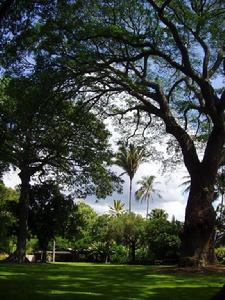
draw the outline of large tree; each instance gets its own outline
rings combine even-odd
[[[215,230],[215,213],[212,205],[216,175],[219,167],[224,161],[225,126],[224,122],[225,92],[221,87],[223,71],[225,31],[224,33],[225,8],[224,1],[218,0],[173,0],[159,0],[85,1],[85,8],[81,1],[63,1],[63,5],[57,5],[48,15],[48,19],[42,15],[40,25],[34,27],[32,33],[37,32],[35,39],[27,38],[25,46],[33,52],[35,46],[38,57],[47,58],[46,63],[63,73],[72,87],[73,81],[75,89],[83,92],[85,87],[98,94],[98,98],[92,97],[93,103],[103,95],[121,94],[120,98],[111,97],[103,98],[103,103],[112,104],[114,113],[132,112],[138,125],[144,124],[148,127],[151,122],[161,120],[166,132],[172,136],[175,150],[181,149],[184,163],[191,177],[191,187],[186,209],[185,222],[182,240],[182,264],[206,265],[215,261],[213,246]],[[199,142],[202,151],[198,151]]]
[[[17,261],[21,262],[25,260],[25,252],[27,232],[27,225],[29,201],[29,192],[31,179],[55,178],[72,186],[77,195],[86,194],[95,194],[103,197],[113,189],[112,174],[108,170],[112,154],[108,147],[108,142],[109,132],[104,128],[104,124],[82,106],[76,105],[62,93],[52,85],[50,78],[44,82],[43,79],[21,77],[23,78],[6,79],[1,83],[5,86],[1,91],[1,96],[0,108],[1,112],[0,121],[4,134],[5,138],[0,148],[0,157],[1,161],[18,169],[21,182],[20,188],[19,211],[19,225],[17,245],[17,250],[14,256]]]

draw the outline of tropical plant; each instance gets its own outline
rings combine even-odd
[[[168,215],[165,210],[158,208],[154,209],[153,209],[149,215],[150,219],[162,219],[166,220],[168,219]]]
[[[135,174],[140,164],[140,163],[144,161],[144,149],[141,147],[136,146],[133,144],[129,144],[128,148],[124,145],[121,145],[117,154],[115,164],[116,164],[121,167],[124,171],[125,172],[120,175],[126,174],[128,175],[130,180],[129,191],[129,212],[131,212],[132,192],[132,181]]]
[[[108,211],[113,215],[118,216],[122,214],[123,214],[124,210],[124,208],[125,204],[121,202],[123,201],[120,200],[113,200],[113,206],[109,206],[110,210]]]
[[[153,183],[155,179],[155,176],[151,176],[153,175],[149,176],[143,176],[141,180],[137,182],[140,186],[141,185],[139,189],[135,192],[135,197],[137,201],[146,201],[146,218],[148,217],[149,213],[149,208],[150,200],[152,200],[152,195],[155,194],[159,197],[161,197],[157,190],[153,188]]]

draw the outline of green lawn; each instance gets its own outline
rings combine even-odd
[[[122,265],[75,263],[59,263],[42,265],[40,264],[15,265],[2,263],[0,266],[0,300],[33,300],[58,299],[62,300],[79,299],[141,299],[190,300],[198,300],[202,299],[206,300],[216,293],[225,282],[225,278],[224,274],[176,274],[168,273],[165,266],[165,272],[158,272],[158,267],[146,266],[134,266]]]

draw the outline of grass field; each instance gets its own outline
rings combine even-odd
[[[39,300],[56,299],[61,300],[84,299],[141,299],[190,300],[200,300],[202,299],[207,300],[211,298],[225,282],[225,274],[209,273],[211,274],[172,273],[168,272],[167,268],[159,270],[159,268],[150,266],[139,266],[100,264],[76,263],[35,264],[17,265],[1,263],[0,266],[0,300]]]

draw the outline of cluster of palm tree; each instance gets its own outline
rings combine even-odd
[[[116,156],[115,164],[122,168],[125,171],[121,175],[127,174],[130,182],[129,187],[129,210],[128,208],[129,214],[132,210],[132,185],[134,176],[137,171],[140,164],[145,161],[145,155],[143,147],[135,146],[134,144],[130,144],[126,147],[125,145],[121,145]],[[136,182],[141,186],[135,193],[135,199],[142,202],[146,200],[146,217],[148,217],[149,213],[150,200],[152,200],[152,194],[156,194],[160,197],[159,192],[153,186],[154,181],[156,176],[143,176],[140,181]],[[114,200],[113,207],[110,207],[110,212],[115,215],[119,215],[123,213],[124,209],[124,204],[119,200]]]

